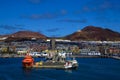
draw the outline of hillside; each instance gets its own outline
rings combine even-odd
[[[98,40],[103,41],[120,41],[120,33],[113,31],[109,29],[99,28],[101,27],[90,26],[88,26],[84,28],[83,29],[73,33],[64,37],[56,37],[54,38],[64,39],[75,41],[79,41],[83,40],[90,41],[88,40],[92,41],[94,40],[96,41],[100,41]],[[3,41],[3,40],[8,41],[24,40],[38,39],[40,39],[44,40],[53,38],[54,37],[46,37],[46,36],[42,34],[37,32],[27,31],[19,31],[17,32],[12,34],[6,35],[0,35],[0,40]]]
[[[109,42],[109,40],[113,41],[117,40],[118,42],[120,39],[120,33],[113,31],[109,29],[105,29],[98,27],[92,26],[88,26],[84,28],[80,31],[80,30],[69,35],[65,36],[65,39],[74,40],[78,41],[81,40],[97,40],[95,41],[99,40],[104,41],[108,40]]]
[[[46,36],[42,34],[37,32],[27,31],[18,31],[18,32],[11,34],[10,34],[6,40],[7,41],[20,40],[24,40],[37,39],[47,39],[47,37]]]

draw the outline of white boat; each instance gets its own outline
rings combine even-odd
[[[67,63],[63,66],[65,66],[65,69],[74,69],[78,67],[78,64],[77,59],[76,61],[74,57],[73,60],[69,60],[65,62]]]

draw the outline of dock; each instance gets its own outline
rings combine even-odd
[[[116,56],[111,56],[111,58],[120,60],[120,57]]]

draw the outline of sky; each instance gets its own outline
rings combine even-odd
[[[18,31],[25,31],[25,30],[38,32],[50,37],[54,36],[55,37],[60,37],[65,36],[74,32],[78,30],[80,30],[87,26],[94,26],[99,27],[112,29],[114,31],[120,32],[120,0],[0,0],[0,35],[9,34],[11,34]]]

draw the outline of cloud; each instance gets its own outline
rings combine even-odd
[[[28,15],[23,15],[22,18],[33,19],[33,20],[44,19],[51,19],[57,17],[57,15],[56,14],[46,13],[44,14],[34,14],[30,15],[26,16]]]
[[[15,24],[14,26],[8,25],[0,25],[0,28],[6,30],[19,30],[24,29],[22,27],[24,26]]]
[[[55,32],[60,30],[60,28],[51,28],[53,29],[48,29],[45,31],[50,32]]]
[[[23,27],[24,25],[17,24],[13,25],[2,25],[1,23],[0,28],[1,31],[0,34],[10,34],[19,30],[23,30],[24,28]]]
[[[86,23],[88,21],[86,19],[80,20],[68,19],[64,19],[62,20],[58,20],[58,22],[65,22],[78,23]]]
[[[107,11],[110,11],[114,13],[116,11],[118,11],[119,13],[120,8],[120,4],[119,6],[120,1],[118,0],[92,0],[88,1],[85,5],[83,5],[81,9],[74,11],[74,14],[79,15],[79,14],[83,14],[91,12],[94,13],[94,12],[99,13],[100,13],[100,15],[107,13]]]
[[[15,24],[16,27],[22,27],[26,25],[19,24]]]
[[[38,4],[42,2],[42,0],[27,0],[30,2],[34,4]]]
[[[120,17],[119,15],[120,13],[119,9],[120,11],[120,4],[119,6],[120,1],[118,0],[91,0],[88,2],[84,5],[83,5],[81,9],[75,11],[75,14],[78,15],[86,15],[86,17],[88,13],[89,14],[94,17],[96,21],[104,23],[108,22],[112,22],[113,24],[113,21],[116,22],[120,21],[119,17]],[[117,17],[112,17],[112,16],[116,16]]]
[[[60,11],[61,16],[62,15],[66,15],[68,13],[67,10],[63,9]]]
[[[25,15],[20,16],[23,18],[35,20],[44,19],[52,19],[57,18],[63,16],[65,16],[67,14],[67,10],[61,9],[63,10],[57,11],[59,12],[50,13],[50,12],[41,14],[37,14]]]
[[[89,2],[85,5],[84,5],[82,10],[83,12],[96,11],[110,10],[119,10],[120,8],[119,2],[120,2],[119,0],[92,0]]]

